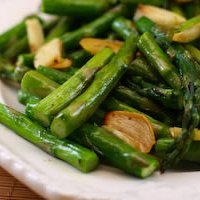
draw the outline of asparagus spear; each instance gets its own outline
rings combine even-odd
[[[169,35],[167,35],[161,30],[157,27],[155,23],[154,23],[149,19],[145,17],[141,17],[136,23],[138,30],[143,33],[146,32],[150,32],[153,34],[156,41],[165,51],[169,56],[175,63],[179,68],[180,73],[182,74],[182,67],[180,66],[184,66],[184,68],[187,68],[188,72],[190,69],[190,76],[192,76],[191,79],[196,79],[200,74],[200,66],[192,57],[185,48],[181,45],[177,43],[171,43],[171,39]],[[187,67],[190,66],[192,67]]]
[[[140,48],[146,51],[146,56],[148,53],[149,57],[148,55],[148,61],[153,61],[153,65],[163,76],[165,73],[165,77],[168,79],[170,79],[170,77],[166,77],[167,75],[167,71],[169,71],[169,69],[174,69],[175,68],[170,62],[159,47],[154,43],[149,44],[149,49],[146,48],[144,49],[142,44],[140,44],[144,42],[146,46],[144,47],[147,47],[147,45],[144,38],[144,41],[142,41],[142,37],[141,37],[138,44],[139,48]],[[131,21],[126,19],[122,17],[119,17],[113,21],[112,28],[119,34],[124,38],[128,37],[130,34],[131,33],[135,32],[136,33],[132,23]],[[136,74],[137,72],[138,66],[142,68],[141,71],[146,70],[141,74],[146,74],[142,76],[152,77],[150,78],[153,79],[154,79],[155,75],[151,71],[147,65],[144,60],[140,60],[139,58],[134,61],[132,66],[135,68],[132,70],[136,70]],[[178,88],[180,87],[180,82],[179,78],[175,72],[172,72],[172,80],[169,80],[170,83],[171,81],[173,86],[174,85]],[[151,59],[151,57],[155,56],[157,57],[156,53],[160,54],[159,55],[160,60],[156,59],[154,59],[155,57]],[[160,69],[164,69],[163,68],[162,64],[161,67],[159,61],[162,61],[164,66],[165,72]],[[151,48],[152,45],[154,45],[152,48],[157,48],[153,51],[155,54],[156,55],[152,55],[152,50]],[[174,84],[173,81],[173,80],[177,82]],[[149,51],[151,51],[151,53],[149,55]]]
[[[109,49],[104,49],[85,64],[85,66],[83,67],[61,86],[54,91],[40,102],[33,110],[33,116],[30,117],[32,117],[39,121],[43,125],[48,127],[50,124],[52,117],[55,115],[64,108],[74,99],[83,92],[83,91],[87,86],[94,76],[97,71],[101,68],[110,60],[113,55],[113,52]]]
[[[181,82],[179,77],[176,71],[175,66],[173,66],[168,58],[155,41],[150,33],[146,32],[148,33],[144,33],[140,38],[138,44],[138,46],[141,51],[146,57],[147,59],[152,65],[160,74],[163,78],[172,88],[176,89],[180,89],[181,87]]]
[[[163,105],[164,106],[168,108],[176,109],[181,110],[183,109],[183,95],[181,91],[176,91],[172,89],[165,89],[152,84],[147,83],[144,81],[140,79],[140,83],[136,82],[135,83],[133,79],[130,79],[126,80],[126,85],[133,90],[137,91],[140,94],[146,97],[149,97],[157,101]],[[142,86],[143,87],[138,86],[138,84]],[[146,87],[144,86],[149,85]]]
[[[34,73],[32,77],[31,75],[32,80],[32,84],[25,84],[27,82],[23,80],[22,83],[26,85],[25,86],[26,88],[26,92],[22,90],[19,91],[18,96],[19,101],[25,105],[28,103],[30,104],[26,106],[26,111],[30,112],[31,108],[32,110],[33,103],[35,104],[39,102],[39,99],[44,97],[43,93],[41,94],[40,90],[34,90],[34,97],[32,93],[31,95],[32,87],[38,82],[40,82],[39,85],[43,85],[43,90],[47,90],[50,92],[49,93],[56,89],[55,85],[57,85],[55,83],[51,81],[46,77],[41,76],[37,77],[37,73]],[[165,137],[170,137],[169,127],[168,127],[164,124],[141,112],[123,103],[112,97],[108,97],[103,103],[102,107],[107,111],[121,110],[133,112],[140,113],[146,116],[151,122],[154,130],[158,138]],[[101,120],[104,115],[104,111],[98,110],[92,118],[93,118],[95,123],[101,124],[102,120]],[[62,76],[65,73],[61,72]],[[29,72],[29,77],[31,72]],[[23,78],[25,79],[27,75]],[[46,95],[48,95],[47,92]],[[48,89],[50,88],[51,90]]]
[[[23,21],[17,24],[13,27],[0,35],[0,51],[1,53],[5,51],[4,50],[8,48],[11,44],[16,42],[18,39],[24,37],[26,34],[26,28],[24,20]]]
[[[36,96],[34,96],[28,92],[22,91],[24,90],[19,90],[18,93],[18,101],[24,105],[27,105],[30,101],[31,103],[34,98],[35,102],[37,99],[39,103],[40,98]]]
[[[11,46],[7,49],[4,51],[4,56],[10,60],[14,61],[17,57],[19,54],[28,52],[29,50],[28,40],[26,36],[22,37],[24,38],[19,39],[12,44],[12,46]]]
[[[40,96],[38,97],[43,98],[45,97],[57,88],[59,87],[59,84],[47,78],[43,75],[36,71],[30,70],[32,71],[27,72],[22,80],[21,87],[22,90],[31,94],[31,95]]]
[[[55,137],[43,128],[37,124],[33,122],[23,114],[12,109],[0,103],[0,122],[8,127],[14,131],[19,135],[40,148],[46,152],[62,160],[67,162],[78,169],[84,172],[89,172],[96,168],[98,163],[98,159],[97,155],[93,152],[81,146],[69,141],[65,140],[60,140]]]
[[[156,104],[151,100],[138,94],[138,93],[124,86],[118,86],[113,92],[114,97],[122,101],[131,106],[138,108],[143,111],[148,113],[153,116],[160,119],[166,123],[167,124],[173,124],[173,122],[172,118],[167,111],[163,109],[163,108]]]
[[[158,167],[158,162],[153,158],[145,154],[138,152],[128,145],[116,137],[107,132],[105,129],[96,127],[92,125],[88,124],[84,124],[79,130],[77,130],[75,134],[70,137],[70,139],[80,143],[85,146],[92,146],[93,149],[99,153],[99,148],[102,147],[101,150],[103,158],[108,160],[110,164],[123,170],[124,171],[142,178],[144,178],[151,175]],[[118,158],[122,161],[122,160],[126,159],[132,162],[133,163],[138,163],[138,168],[141,169],[141,174],[140,172],[136,173],[137,169],[130,165],[128,161],[123,164],[123,167],[119,165],[118,161],[113,160],[113,152],[116,152],[118,154]],[[104,143],[99,142],[96,146],[92,137],[97,137],[97,134],[99,134],[98,138],[99,136],[100,141],[104,140]],[[37,97],[36,99],[30,99],[29,97],[29,106],[32,106],[31,103],[36,104],[34,103],[38,101]],[[146,168],[143,166],[141,160],[138,162],[139,157],[141,159],[142,156],[144,162],[145,160],[147,164]],[[111,150],[110,154],[108,151],[103,150],[105,145]],[[124,152],[128,153],[127,152],[128,148],[132,153],[127,155],[125,156]],[[132,154],[133,152],[135,156],[133,158]],[[145,171],[149,171],[146,174]],[[98,110],[98,114],[99,116],[99,112]]]
[[[32,68],[34,68],[34,63],[33,65],[34,58],[34,54],[28,54],[30,53],[26,54],[21,54],[18,56],[17,63],[16,62],[17,66],[26,66]]]
[[[130,73],[134,73],[139,74],[148,78],[154,82],[157,76],[155,75],[157,75],[155,71],[152,71],[148,65],[142,57],[139,57],[135,59],[130,66],[128,71],[127,74]],[[126,39],[129,35],[134,33],[135,34],[137,35],[137,32],[134,26],[132,21],[125,19],[127,18],[121,17],[119,17],[115,19],[112,24],[112,29],[118,33],[123,39]]]
[[[19,66],[15,67],[7,58],[1,57],[0,58],[0,77],[8,81],[12,81],[10,82],[13,83],[17,85],[19,84],[17,83],[20,83],[22,78],[26,72],[30,70],[31,69],[25,66]]]
[[[76,131],[75,135],[71,139],[77,141],[87,146],[90,145],[99,153],[100,149],[103,154],[103,158],[108,160],[110,164],[123,170],[124,171],[142,178],[149,176],[157,169],[159,164],[154,158],[147,155],[139,152],[134,149],[119,139],[112,135],[102,128],[95,127],[89,124],[84,124],[80,129]],[[37,97],[30,96],[27,92],[21,91],[19,95],[22,99],[27,101],[27,97],[29,100],[28,107],[34,106],[39,100]],[[154,126],[156,129],[162,131],[162,134],[166,133],[164,129],[165,127],[161,123],[157,122]],[[115,151],[116,155],[122,161],[126,160],[126,162],[122,165],[113,158],[113,154]],[[97,133],[99,135],[98,137],[100,140],[98,144],[93,143],[96,141],[91,138],[97,137]],[[98,116],[95,114],[93,118],[97,117],[98,120],[101,113],[98,109]],[[105,145],[110,149],[110,153],[104,149]],[[137,162],[137,167],[132,167],[136,164]],[[40,96],[40,92],[36,95]],[[146,163],[145,166],[142,164]],[[87,140],[85,139],[87,136]],[[133,165],[129,163],[133,163]],[[126,154],[123,153],[126,152]],[[112,102],[111,103],[113,106]],[[104,111],[103,114],[104,116]]]
[[[149,155],[142,153],[138,151],[126,144],[121,140],[106,130],[102,128],[93,126],[89,124],[86,124],[78,130],[76,132],[73,136],[73,139],[77,140],[82,143],[86,143],[88,144],[105,159],[112,165],[123,170],[124,171],[128,173],[136,176],[140,178],[145,178],[151,175],[159,166],[159,162],[153,157]]]
[[[59,37],[63,35],[65,33],[71,29],[73,20],[70,18],[65,17],[61,18],[54,28],[49,32],[46,38],[46,41],[49,41],[57,37]]]
[[[31,113],[31,110],[34,105],[32,104],[36,104],[35,105],[39,102],[38,98],[40,99],[44,97],[44,94],[48,95],[47,91],[49,91],[49,94],[55,90],[57,88],[57,84],[54,82],[49,80],[48,77],[42,76],[37,76],[37,73],[33,73],[29,72],[25,75],[24,79],[28,79],[30,75],[32,84],[28,84],[30,83],[29,79],[28,81],[24,80],[22,82],[25,88],[26,88],[25,91],[21,90],[19,91],[18,96],[19,101],[25,105],[27,104],[26,108],[26,112]],[[166,125],[160,122],[141,112],[123,103],[112,97],[108,97],[103,103],[102,107],[107,111],[122,110],[140,113],[146,115],[147,117],[151,122],[155,132],[156,133],[158,138],[163,137],[168,137],[170,136],[169,129]],[[101,124],[104,114],[103,110],[99,110],[93,115],[92,119],[95,123],[100,124]],[[41,91],[35,88],[36,83],[37,85],[39,84],[45,92],[46,93],[41,93]],[[60,71],[61,75],[65,76],[65,72],[61,72]],[[34,93],[32,93],[32,90],[34,90]],[[35,96],[32,95],[34,94]]]
[[[23,65],[19,66],[16,66],[16,67],[6,58],[1,56],[0,59],[0,77],[12,82],[13,83],[18,83],[16,84],[20,83],[25,73],[30,70],[30,68]]]
[[[145,88],[150,88],[154,86],[159,87],[163,89],[170,89],[170,87],[163,82],[153,83],[149,81],[148,83],[143,77],[139,76],[133,76],[133,75],[128,78],[130,79],[127,79],[127,81],[129,80],[137,84],[138,88],[140,85],[140,87]],[[125,84],[126,80],[124,80],[124,82]]]
[[[97,36],[109,29],[110,25],[115,18],[120,15],[121,7],[117,7],[106,13],[97,19],[90,23],[85,25],[82,27],[74,31],[70,32],[67,33],[61,36],[60,37],[60,38],[64,45],[66,51],[67,50],[71,50],[76,47],[78,46],[80,40],[84,37],[90,37]],[[87,52],[79,51],[81,52],[77,52],[77,54],[71,54],[71,56],[75,66],[79,67],[83,65],[82,61],[83,62],[87,61],[90,57]]]
[[[163,171],[168,167],[174,162],[179,162],[180,160],[188,150],[190,146],[193,135],[194,129],[194,128],[198,127],[200,115],[199,117],[200,110],[199,103],[200,102],[199,95],[200,88],[199,88],[197,76],[198,72],[196,67],[195,69],[195,65],[189,65],[191,60],[190,59],[190,55],[183,58],[183,56],[187,55],[187,53],[182,46],[175,44],[174,43],[173,47],[176,52],[178,52],[176,56],[175,55],[177,64],[178,65],[183,77],[184,99],[184,112],[182,124],[182,133],[177,139],[175,145],[167,155],[163,162],[161,170]],[[181,54],[180,55],[181,51],[186,52],[185,54]],[[188,62],[184,63],[183,64],[184,59]]]
[[[153,69],[147,62],[143,57],[140,56],[136,58],[130,65],[127,72],[127,75],[138,75],[152,82],[158,83],[159,81],[159,74],[154,70]]]
[[[28,19],[35,18],[39,19],[42,23],[44,23],[43,20],[38,17],[38,16],[33,15],[27,17],[21,22],[7,31],[0,35],[0,52],[5,55],[8,59],[14,60],[20,53],[28,52],[29,47],[28,45],[28,41],[26,33],[26,28],[25,21]],[[46,28],[48,27],[43,27]]]
[[[72,32],[67,33],[60,37],[60,38],[63,42],[64,46],[66,50],[71,50],[74,48],[78,46],[80,40],[84,37],[92,37],[97,36],[103,33],[109,29],[111,24],[114,19],[120,15],[121,7],[117,7],[106,13],[100,17],[80,28]]]
[[[92,56],[91,54],[86,51],[82,49],[77,51],[76,51],[70,54],[69,57],[72,61],[73,62],[73,66],[79,68],[83,66]]]
[[[36,70],[41,74],[56,82],[60,84],[63,84],[65,82],[71,77],[78,71],[78,69],[71,67],[65,71],[62,71],[47,67],[41,66],[39,66]]]
[[[0,77],[3,78],[10,80],[14,80],[14,76],[13,76],[15,68],[13,64],[7,59],[2,56],[0,56]]]
[[[26,91],[20,90],[18,94],[18,99],[22,104],[26,105],[26,112],[31,113],[32,107],[36,105],[39,101],[39,99],[43,98],[45,94],[40,92],[40,90],[34,88],[35,87],[36,84],[42,85],[42,89],[46,91],[50,91],[49,92],[49,94],[54,91],[57,87],[55,82],[48,80],[48,77],[42,76],[37,77],[37,73],[35,73],[31,76],[32,82],[32,84],[27,84],[25,83],[30,83],[30,81],[23,80],[22,82],[24,86],[26,89]],[[154,130],[158,138],[165,137],[170,137],[169,128],[164,124],[141,112],[123,103],[112,97],[108,97],[103,103],[102,107],[107,111],[122,110],[144,114],[151,122]],[[104,113],[102,110],[98,110],[93,116],[92,119],[95,123],[99,124],[103,123],[101,119],[103,119]],[[31,72],[28,72],[29,76],[25,75],[24,79],[29,77]],[[34,97],[32,92],[32,94],[30,94],[33,87],[34,89],[34,93]],[[64,75],[64,72],[59,72],[63,75]],[[48,95],[48,93],[46,92],[44,93]]]
[[[51,129],[52,133],[62,138],[66,137],[72,133],[72,132],[78,128],[86,121],[90,118],[102,102],[117,83],[120,79],[126,70],[128,65],[131,61],[136,50],[136,44],[138,37],[131,35],[117,54],[111,61],[111,62],[102,69],[97,73],[94,80],[90,86],[83,94],[78,97],[68,106],[59,113],[53,120],[51,125]]]
[[[130,4],[139,4],[137,3],[144,4],[148,4],[160,6],[164,6],[166,4],[166,0],[150,0],[152,1],[146,0],[120,0],[121,2],[127,4],[127,3]]]
[[[24,76],[27,72],[31,70],[30,68],[23,65],[19,66],[16,66],[14,71],[13,74],[13,80],[18,83],[21,83],[21,81]]]
[[[132,21],[127,19],[123,17],[119,17],[115,19],[112,24],[112,29],[121,36],[124,40],[132,34],[134,33],[137,34],[137,32],[134,26]]]
[[[172,147],[175,142],[175,139],[172,138],[170,139],[163,138],[158,140],[155,146],[155,151],[157,156],[161,158],[163,158],[167,152],[168,148],[169,150],[171,146]],[[198,145],[200,145],[199,141],[192,141],[192,142],[188,150],[184,156],[183,155],[183,160],[196,162],[200,163],[200,150],[199,152],[200,146]]]
[[[129,3],[122,3],[122,16],[127,17],[125,18],[131,19],[133,17],[133,13],[134,13],[137,7],[137,4]]]
[[[154,34],[156,40],[172,57],[178,66],[181,73],[183,82],[182,84],[184,92],[184,112],[182,124],[182,132],[171,149],[170,148],[165,158],[162,163],[161,170],[162,172],[173,163],[179,161],[180,159],[189,148],[193,134],[193,129],[197,127],[199,123],[199,117],[200,109],[199,104],[200,100],[199,97],[200,89],[198,84],[198,80],[197,76],[199,73],[200,66],[194,61],[188,51],[183,48],[180,44],[175,43],[171,43],[170,39],[150,20],[146,18],[142,18],[136,23],[141,32],[149,31]]]
[[[104,0],[97,0],[99,1],[91,0],[83,0],[85,1],[79,0],[53,0],[55,1],[47,0],[42,0],[42,8],[41,6],[42,11],[48,13],[52,14],[70,16],[68,15],[83,17],[88,18],[89,16],[91,17],[95,17],[100,15],[109,8],[109,4],[108,1]]]
[[[155,119],[144,113],[143,113],[132,107],[131,107],[123,102],[118,100],[113,97],[108,97],[103,103],[102,107],[107,111],[113,111],[120,110],[125,111],[134,112],[145,115],[149,120],[151,122],[152,126],[157,138],[170,137],[171,137],[169,129],[169,127],[165,124]]]
[[[186,44],[185,47],[190,53],[194,59],[195,60],[200,64],[200,50],[194,46],[189,44]]]

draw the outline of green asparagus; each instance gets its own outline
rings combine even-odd
[[[76,47],[78,46],[80,40],[84,37],[91,37],[98,36],[108,30],[113,20],[120,15],[121,9],[121,7],[116,7],[95,20],[72,32],[67,33],[60,37],[60,38],[63,42],[66,51],[67,50],[71,50]]]
[[[30,68],[22,65],[20,66],[16,66],[14,71],[13,74],[13,80],[17,82],[17,83],[21,83],[21,81],[24,76],[27,72],[31,70]]]
[[[18,56],[17,63],[16,62],[17,66],[24,66],[32,68],[34,68],[34,63],[33,65],[34,59],[34,54],[21,54]]]
[[[138,44],[138,46],[141,52],[145,55],[147,59],[152,65],[160,74],[163,78],[172,88],[176,89],[180,89],[181,87],[181,82],[176,70],[175,66],[173,66],[167,56],[158,45],[153,38],[153,37],[150,33],[146,32],[140,38]]]
[[[200,103],[199,97],[200,89],[198,83],[198,77],[200,66],[192,58],[188,51],[184,49],[184,47],[177,43],[171,43],[170,38],[166,36],[166,34],[161,31],[152,21],[144,17],[137,21],[137,26],[141,32],[150,31],[155,36],[156,40],[159,44],[161,46],[167,51],[169,55],[171,55],[177,65],[182,76],[182,84],[184,95],[184,111],[182,123],[182,133],[177,139],[172,148],[168,150],[166,155],[162,162],[161,169],[162,172],[167,168],[171,166],[172,163],[176,163],[180,161],[181,157],[186,153],[189,148],[193,134],[193,129],[197,127],[199,123],[199,118],[200,118],[199,114],[200,110],[199,101]]]
[[[83,67],[78,71],[67,81],[62,85],[41,101],[33,110],[33,116],[30,117],[37,119],[42,125],[48,127],[50,124],[53,116],[55,115],[64,108],[74,99],[79,95],[80,95],[90,82],[94,76],[96,72],[102,68],[111,58],[113,56],[113,52],[109,49],[104,49],[85,64],[85,66]]]
[[[128,72],[127,70],[127,75],[131,75],[136,76],[134,75],[142,76],[143,78],[148,80],[152,82],[158,83],[160,82],[159,78],[162,79],[158,76],[160,75],[154,70],[153,69],[150,65],[148,65],[147,61],[142,57],[137,57],[131,64],[129,67]]]
[[[78,97],[68,106],[59,113],[54,119],[51,125],[51,129],[52,133],[62,138],[66,137],[79,127],[93,115],[95,111],[102,102],[117,83],[120,79],[126,70],[131,61],[136,50],[136,44],[138,37],[133,34],[127,39],[124,45],[120,50],[116,56],[112,59],[110,63],[97,73],[94,80],[90,86],[83,94]]]
[[[112,29],[121,36],[124,40],[128,37],[131,35],[129,34],[137,34],[137,32],[134,26],[132,21],[131,20],[127,20],[127,19],[123,17],[119,17],[115,19],[112,24]]]
[[[192,56],[194,60],[196,60],[200,65],[200,50],[194,46],[189,44],[188,44],[186,45],[185,46],[185,47],[189,52]]]
[[[119,110],[133,112],[145,115],[149,120],[151,122],[152,126],[157,138],[170,137],[171,137],[169,129],[169,127],[165,124],[151,117],[146,114],[139,111],[132,107],[131,107],[123,102],[118,100],[113,97],[108,97],[103,103],[102,107],[107,111],[114,111]]]
[[[3,53],[4,53],[5,50],[10,47],[17,41],[20,39],[22,39],[25,35],[26,37],[26,29],[25,20],[22,21],[16,25],[11,28],[0,35],[0,52]],[[29,16],[31,17],[26,17],[29,18],[34,16]]]
[[[144,4],[150,4],[160,6],[164,6],[165,5],[167,1],[165,0],[151,0],[153,1],[145,0],[120,0],[121,2],[127,4],[125,3],[134,4],[139,4],[137,3]]]
[[[47,67],[41,66],[40,66],[35,70],[37,71],[41,74],[56,82],[60,84],[63,84],[65,82],[76,73],[78,69],[71,67],[66,70],[67,71],[62,71]]]
[[[199,141],[192,141],[192,142],[186,154],[184,155],[183,160],[191,161],[200,163],[200,149],[199,145],[200,145]],[[155,146],[156,155],[160,157],[161,158],[166,155],[164,154],[168,152],[166,151],[175,143],[175,139],[169,139],[163,138],[158,140]]]
[[[107,65],[97,73],[94,80],[90,86],[83,94],[78,97],[68,106],[59,113],[53,120],[51,126],[51,132],[61,138],[67,137],[69,135],[78,128],[93,115],[95,111],[109,93],[115,86],[118,82],[126,70],[128,66],[132,60],[133,56],[136,51],[136,44],[138,37],[133,34],[128,38],[123,46],[120,50],[108,65]]]
[[[46,41],[49,41],[57,37],[59,37],[63,35],[63,34],[67,32],[71,29],[73,20],[69,18],[65,17],[61,18],[54,28],[49,32],[46,38]]]
[[[32,71],[27,72],[22,80],[21,87],[22,90],[31,94],[32,95],[38,96],[39,93],[40,98],[44,98],[57,88],[59,87],[59,84],[47,78],[43,75],[36,71],[30,70]]]
[[[14,80],[14,74],[15,68],[13,64],[6,58],[2,56],[0,56],[0,77],[3,78],[10,80]]]
[[[92,55],[86,51],[81,49],[81,50],[76,51],[70,54],[69,57],[72,61],[73,62],[73,66],[79,68],[83,66],[90,58],[91,60]]]
[[[68,15],[83,17],[87,18],[90,17],[94,17],[98,16],[104,12],[109,8],[109,4],[108,1],[104,0],[97,0],[99,1],[93,0],[83,0],[85,1],[79,0],[53,0],[55,1],[47,0],[42,0],[42,8],[41,6],[42,11],[48,13],[52,14],[70,16]]]
[[[197,76],[200,76],[200,66],[192,57],[185,48],[181,45],[177,43],[171,43],[171,37],[158,28],[154,22],[153,22],[149,19],[145,17],[141,17],[136,23],[138,30],[142,33],[146,32],[150,32],[153,34],[156,41],[165,51],[171,59],[171,60],[175,62],[175,63],[179,68],[180,73],[182,74],[182,67],[186,68],[188,72],[190,69],[190,73],[187,74],[193,77],[191,77],[191,79],[197,79]],[[192,67],[187,67],[190,66]]]
[[[140,94],[146,97],[148,97],[153,99],[156,101],[157,101],[167,108],[175,109],[178,110],[182,110],[184,105],[183,104],[184,100],[183,99],[183,95],[181,91],[176,91],[172,89],[165,89],[152,84],[147,83],[141,79],[139,85],[141,85],[143,86],[148,84],[148,87],[141,87],[137,85],[139,84],[134,83],[131,79],[127,79],[129,80],[126,80],[126,85],[131,89],[136,91]]]
[[[126,144],[118,138],[106,130],[102,128],[93,126],[89,124],[83,126],[81,129],[77,130],[74,136],[72,137],[76,140],[79,140],[81,137],[81,142],[85,141],[97,152],[112,165],[123,170],[123,171],[141,178],[145,178],[151,175],[159,166],[159,162],[153,157],[149,155],[142,153],[138,151]]]
[[[113,92],[114,97],[126,103],[131,106],[135,107],[159,119],[160,119],[167,124],[173,124],[173,121],[171,116],[168,112],[151,100],[138,94],[138,93],[124,86],[118,86]]]
[[[98,163],[98,159],[97,155],[93,152],[81,146],[69,141],[65,140],[60,140],[55,137],[43,128],[37,124],[33,122],[23,114],[16,111],[0,103],[0,122],[7,126],[14,131],[19,135],[40,148],[50,154],[62,160],[67,162],[78,169],[86,173],[91,171],[96,168]]]
[[[18,100],[21,104],[26,105],[30,102],[32,101],[32,99],[38,100],[39,103],[39,100],[41,99],[36,96],[34,96],[29,93],[22,90],[19,90],[18,93]]]
[[[26,36],[22,38],[17,40],[14,44],[4,51],[4,56],[9,59],[13,61],[15,61],[15,60],[19,54],[24,53],[30,52],[29,51],[29,49],[28,40]]]

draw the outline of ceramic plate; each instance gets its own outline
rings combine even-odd
[[[104,200],[141,200],[152,199],[167,200],[171,199],[182,200],[186,200],[190,199],[195,200],[200,199],[200,172],[193,172],[183,173],[169,172],[163,175],[158,173],[146,180],[140,180],[125,174],[122,172],[116,169],[104,166],[100,166],[96,171],[89,174],[83,174],[62,161],[53,158],[39,149],[18,136],[7,128],[1,125],[0,126],[0,166],[9,172],[33,190],[45,198],[55,200],[69,199]],[[22,17],[35,11],[36,11],[40,1],[38,0],[0,0],[0,32],[4,31],[7,28],[19,21]],[[17,102],[16,91],[0,81],[0,101],[5,103],[18,110],[23,110],[23,107]]]

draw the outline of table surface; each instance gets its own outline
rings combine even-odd
[[[6,172],[6,171],[1,168],[0,169],[0,200],[37,200],[44,200],[32,191],[17,180]]]

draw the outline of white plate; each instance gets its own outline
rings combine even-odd
[[[71,199],[83,199],[120,200],[143,200],[150,199],[169,200],[167,199],[186,200],[190,199],[195,200],[200,200],[200,172],[181,173],[169,172],[163,175],[158,173],[146,180],[140,180],[125,174],[122,172],[113,168],[101,166],[94,172],[89,174],[83,174],[62,161],[53,158],[36,147],[19,137],[7,128],[1,125],[0,126],[0,165],[21,181],[43,197],[54,200]],[[23,16],[32,12],[36,9],[40,1],[38,0],[0,0],[0,32],[19,21]],[[19,110],[23,110],[23,107],[17,103],[16,92],[15,91],[0,81],[0,101],[5,103]]]

